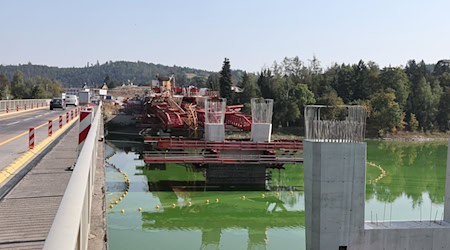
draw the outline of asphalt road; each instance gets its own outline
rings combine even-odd
[[[57,109],[54,110],[44,109],[33,110],[16,114],[12,113],[5,116],[0,116],[0,170],[6,167],[22,154],[28,150],[28,132],[29,128],[34,127],[35,129],[35,145],[48,136],[48,121],[53,119],[53,133],[59,129],[59,116],[63,115],[63,124],[67,123],[66,122],[65,112],[69,112],[75,107],[70,107],[65,110]]]

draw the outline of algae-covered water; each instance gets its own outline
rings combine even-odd
[[[209,187],[205,183],[203,172],[197,172],[188,166],[173,164],[145,166],[138,153],[139,148],[122,147],[112,144],[107,149],[107,197],[108,207],[112,202],[113,208],[108,208],[108,240],[110,249],[273,249],[305,249],[303,178],[303,165],[286,165],[286,170],[272,170],[272,179],[268,184],[269,190],[249,191],[240,191],[232,188],[225,190]],[[366,185],[366,221],[413,220],[442,220],[444,193],[444,185],[447,147],[446,142],[402,143],[369,141],[367,145],[368,157]]]

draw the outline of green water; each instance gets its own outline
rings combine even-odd
[[[146,168],[138,154],[117,148],[107,147],[107,153],[110,157],[107,162],[113,164],[127,174],[130,181],[129,193],[119,202],[119,198],[126,189],[125,176],[113,167],[107,167],[107,202],[118,201],[117,205],[107,211],[109,245],[110,249],[276,249],[305,249],[303,178],[303,165],[287,165],[284,171],[273,170],[269,185],[272,191],[211,191],[205,185],[203,173],[179,165],[171,164]],[[443,211],[444,183],[447,148],[446,142],[408,143],[390,143],[369,141],[368,146],[368,155],[365,215],[367,221],[418,220],[441,219]]]

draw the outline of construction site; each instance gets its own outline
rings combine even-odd
[[[142,154],[142,158],[149,168],[159,167],[163,169],[165,163],[177,163],[195,171],[203,172],[208,186],[239,186],[245,188],[264,188],[271,175],[269,170],[274,169],[282,170],[285,164],[297,164],[303,162],[302,153],[303,145],[301,140],[271,139],[272,126],[273,100],[254,98],[251,102],[251,114],[246,114],[242,112],[243,105],[227,105],[227,100],[219,97],[217,92],[206,90],[201,91],[196,88],[177,88],[173,77],[158,77],[159,85],[145,91],[145,95],[140,95],[128,100],[125,105],[125,113],[132,114],[135,121],[135,126],[139,129],[145,145]],[[233,133],[238,133],[244,131],[249,137],[241,137],[233,139]]]

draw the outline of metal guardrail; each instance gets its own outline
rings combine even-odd
[[[51,99],[24,99],[20,100],[0,100],[0,113],[13,112],[20,110],[30,109],[47,106],[49,104],[50,100]]]
[[[99,105],[88,135],[82,148],[65,192],[49,233],[45,242],[43,249],[51,250],[72,249],[87,249],[90,226],[91,209],[95,175],[97,152],[96,145],[98,134],[101,129],[99,125],[101,117],[101,105]]]

